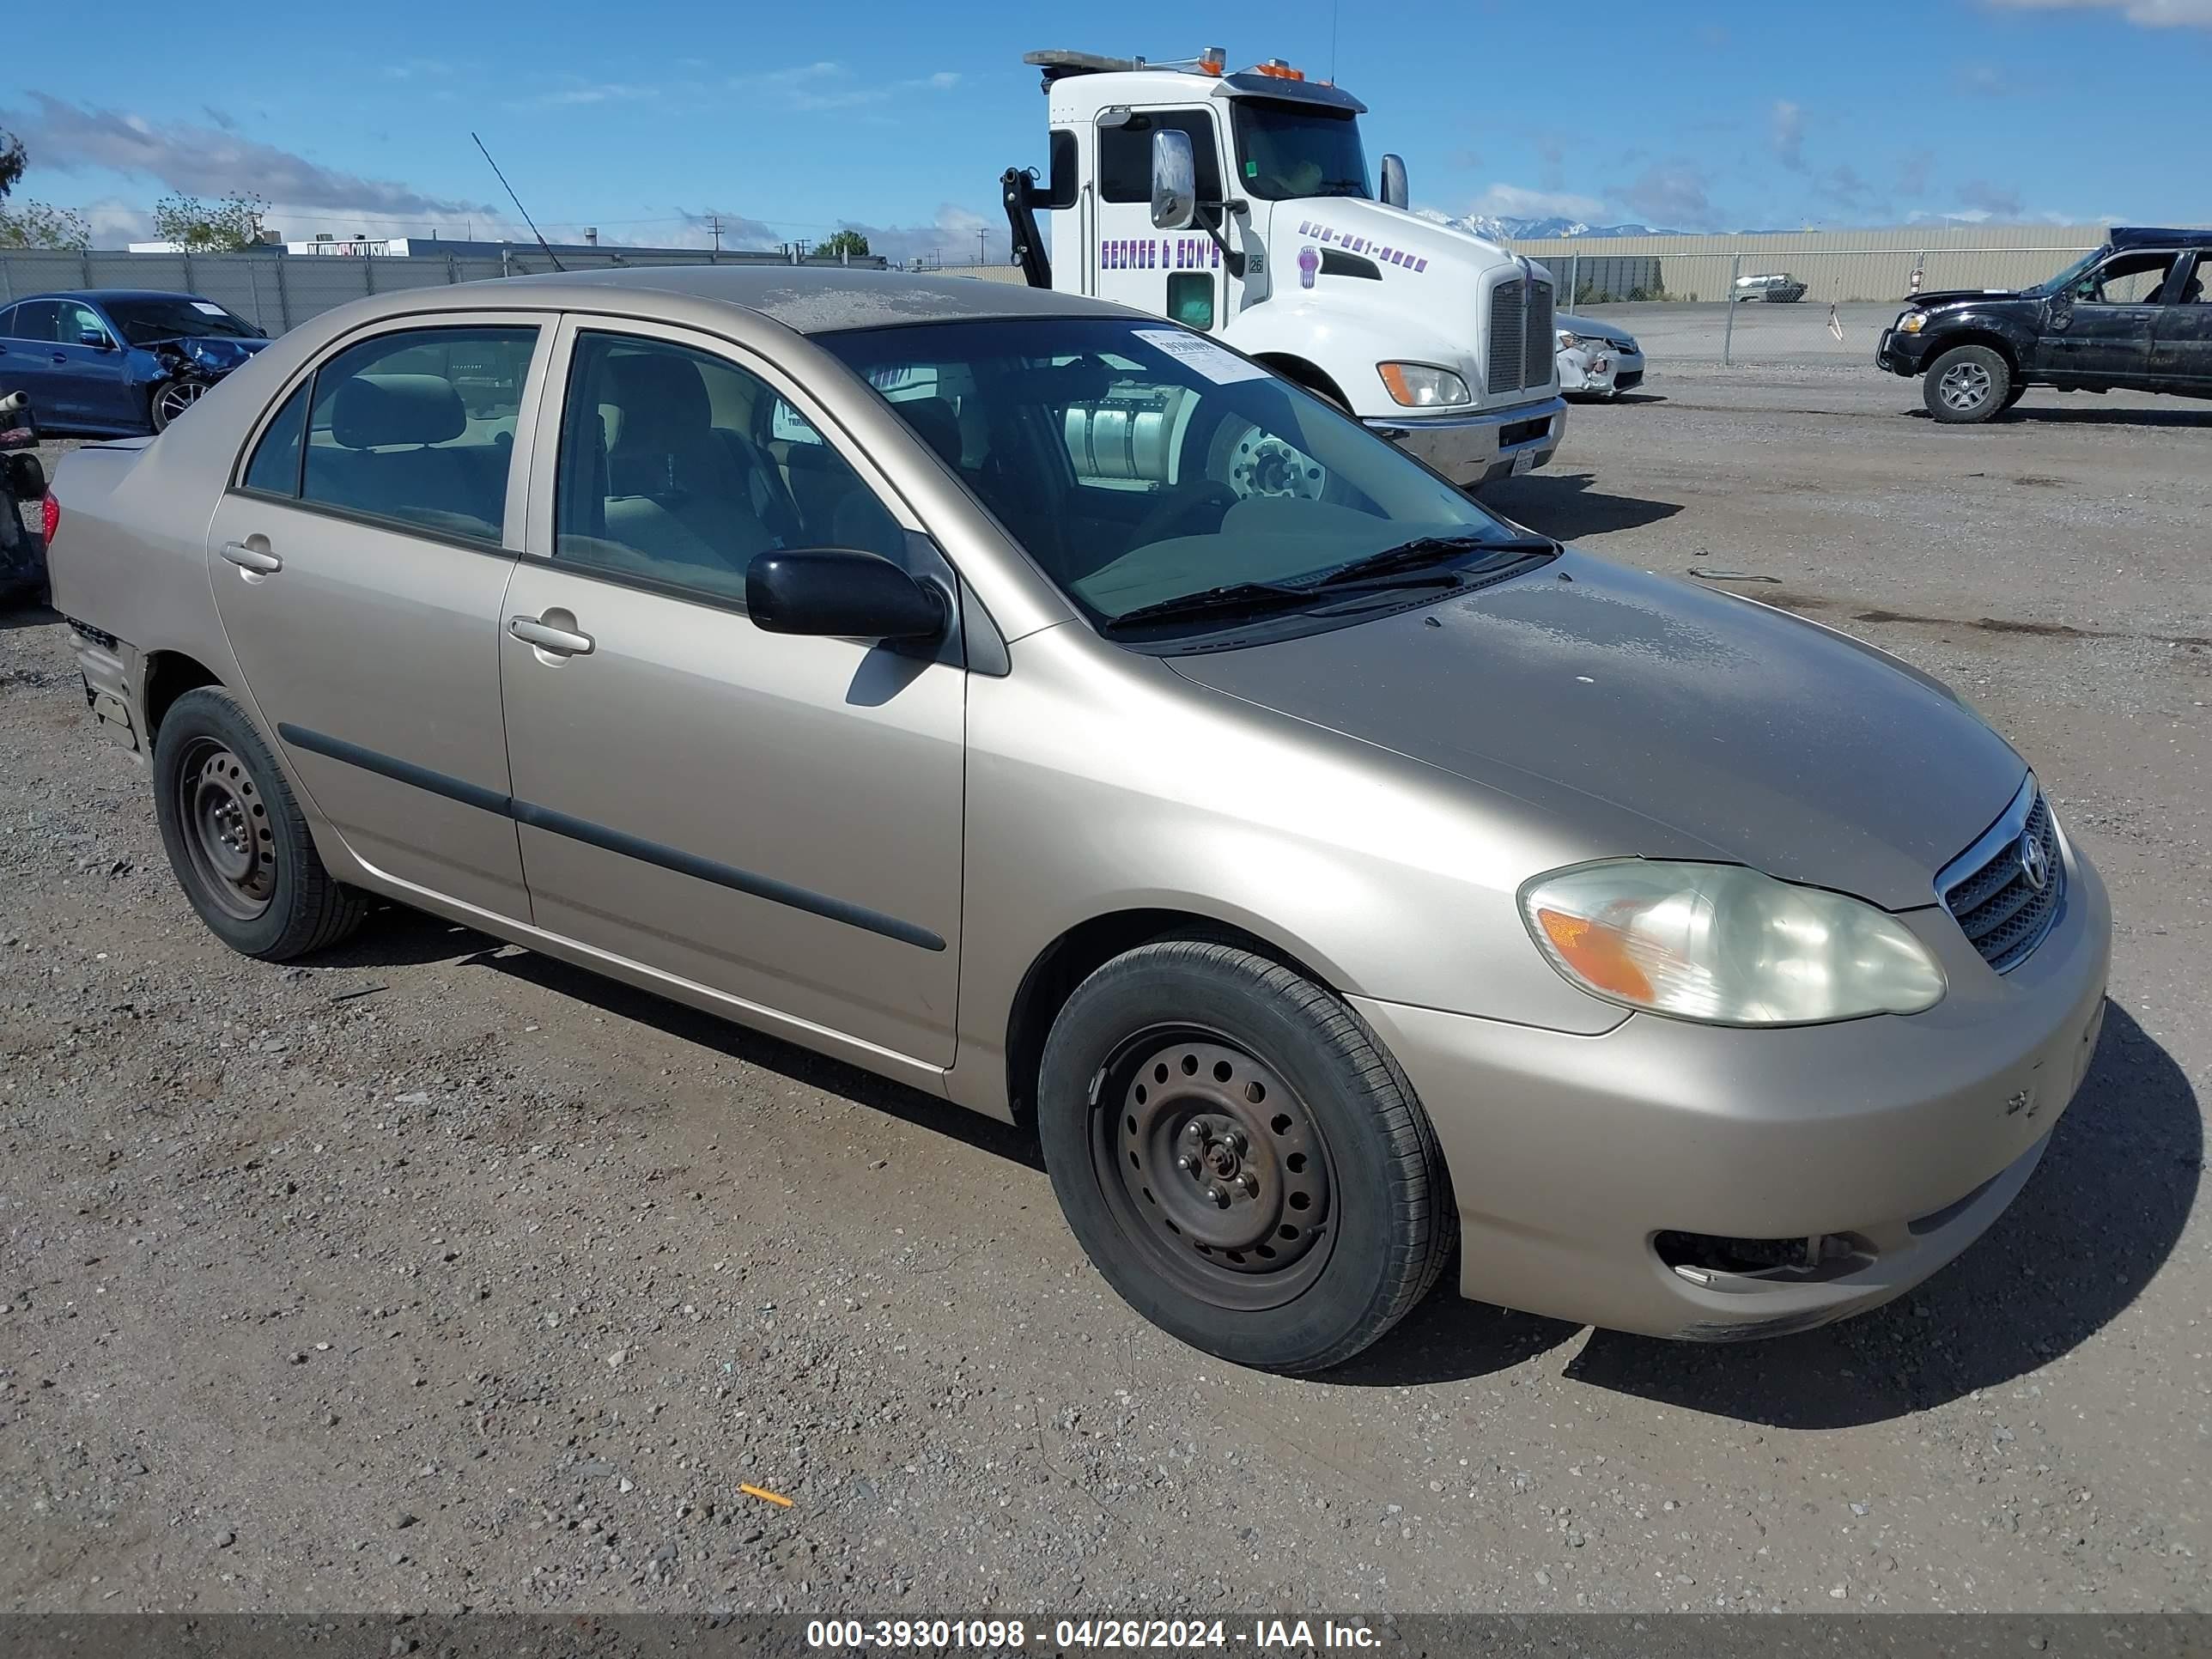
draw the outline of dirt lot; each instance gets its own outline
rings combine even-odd
[[[1180,1348],[1123,1310],[1071,1243],[1027,1141],[920,1096],[418,916],[385,914],[337,958],[285,970],[228,957],[191,916],[161,860],[143,772],[93,738],[58,628],[40,615],[0,617],[0,1608],[779,1607],[809,1613],[1065,1613],[1546,1608],[2148,1609],[2207,1607],[2208,1226],[2197,1202],[2212,1058],[2212,406],[2034,396],[2002,427],[1941,430],[1917,416],[1917,388],[1859,369],[1673,373],[1660,364],[1646,398],[1577,414],[1557,467],[1499,492],[1505,510],[1622,562],[1714,576],[1872,639],[1956,683],[2021,744],[2112,884],[2118,916],[2112,1012],[2090,1078],[2028,1192],[1987,1239],[1915,1296],[1858,1322],[1760,1346],[1698,1349],[1595,1333],[1439,1296],[1348,1372],[1298,1382],[1233,1371]],[[789,1495],[787,1510],[740,1494],[743,1481]]]

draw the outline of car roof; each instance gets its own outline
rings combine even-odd
[[[2111,244],[2117,248],[2145,247],[2174,248],[2182,247],[2199,248],[2212,247],[2212,228],[2169,228],[2113,226],[2109,232]]]
[[[1128,307],[1073,295],[975,278],[839,267],[696,264],[618,268],[494,279],[500,287],[541,290],[574,287],[580,305],[606,304],[609,289],[632,295],[650,292],[741,307],[805,335],[911,323],[1049,317],[1131,317]],[[479,297],[486,284],[467,284]]]
[[[37,300],[70,301],[97,305],[118,301],[173,300],[198,302],[203,297],[191,294],[173,291],[129,289],[87,289],[83,290],[58,290],[23,295],[0,302],[0,306],[13,305]]]

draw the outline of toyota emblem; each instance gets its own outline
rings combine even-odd
[[[2040,893],[2048,884],[2050,872],[2047,856],[2039,838],[2031,832],[2022,834],[2017,847],[2017,856],[2021,873],[2032,890]]]

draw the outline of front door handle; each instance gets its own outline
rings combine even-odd
[[[550,653],[562,656],[587,655],[593,652],[595,642],[590,635],[526,616],[511,617],[507,628],[513,637]]]
[[[264,575],[275,574],[283,568],[283,558],[272,552],[253,547],[243,542],[231,540],[221,547],[222,557],[246,572]]]

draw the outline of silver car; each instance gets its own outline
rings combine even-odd
[[[2109,956],[2106,896],[2018,753],[1940,684],[1865,645],[1779,611],[1586,556],[1511,527],[1326,404],[1209,339],[1109,304],[952,277],[707,267],[532,278],[380,296],[321,316],[279,339],[160,439],[82,449],[60,465],[52,575],[99,726],[143,759],[177,878],[216,934],[264,961],[328,947],[381,895],[716,1012],[1036,1131],[1071,1226],[1106,1279],[1135,1309],[1191,1344],[1237,1362],[1297,1371],[1341,1363],[1391,1328],[1456,1258],[1464,1295],[1636,1333],[1721,1340],[1802,1329],[1889,1300],[1963,1250],[2027,1184],[2096,1043]]]

